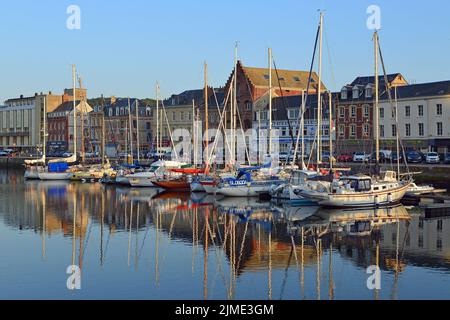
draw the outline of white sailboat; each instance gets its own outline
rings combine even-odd
[[[378,175],[374,176],[358,175],[346,176],[334,181],[329,188],[322,188],[303,190],[301,195],[318,203],[323,206],[336,207],[360,207],[390,205],[399,203],[411,186],[411,179],[404,180],[400,180],[399,172],[390,171],[386,171],[382,177]],[[378,78],[378,59],[379,49],[378,34],[377,30],[374,34],[375,70],[375,99],[374,108],[375,120],[376,158],[376,168],[379,172],[379,120],[378,101],[379,97]],[[390,93],[390,87],[387,91]],[[397,132],[397,140],[399,138]]]
[[[68,165],[66,164],[76,162],[77,158],[77,134],[76,101],[76,89],[75,76],[76,72],[75,65],[72,66],[73,90],[73,107],[74,135],[74,148],[73,155],[68,158],[60,159],[49,161],[49,163],[45,170],[39,172],[38,176],[40,180],[68,180],[72,177],[73,173],[69,171]],[[51,167],[64,168],[64,170],[53,171]],[[46,113],[43,118],[46,119]],[[45,145],[45,138],[44,143]]]

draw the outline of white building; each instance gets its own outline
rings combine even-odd
[[[380,138],[385,148],[395,147],[395,142],[397,127],[402,141],[406,149],[412,149],[426,151],[430,150],[445,153],[450,150],[450,81],[418,84],[402,86],[397,88],[397,111],[395,108],[395,100],[391,103],[388,99],[386,92],[382,94],[380,104],[379,116],[380,124]],[[392,97],[394,100],[395,94],[394,89],[392,89]],[[396,114],[397,112],[398,122],[396,120]]]
[[[40,142],[39,131],[40,133],[40,111],[35,109],[37,98],[36,100],[37,95],[32,97],[22,97],[15,99],[10,99],[5,102],[5,106],[0,107],[0,147],[30,147],[38,145]]]

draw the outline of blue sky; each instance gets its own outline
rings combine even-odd
[[[318,19],[318,9],[325,10],[323,75],[325,84],[335,90],[359,75],[373,74],[372,32],[366,28],[366,8],[374,3],[381,7],[381,24],[380,39],[388,72],[402,72],[409,81],[417,83],[450,79],[450,65],[448,55],[450,51],[450,2],[446,0],[411,1],[365,0],[276,0],[229,0],[225,1],[187,0],[154,1],[150,0],[107,1],[95,0],[16,0],[1,2],[0,37],[1,41],[0,84],[0,101],[22,94],[29,95],[42,91],[62,92],[63,88],[71,86],[71,73],[70,64],[75,63],[91,96],[106,95],[146,97],[154,97],[155,82],[160,81],[163,96],[203,86],[203,61],[208,61],[210,83],[217,86],[224,84],[233,67],[234,43],[239,41],[239,57],[246,66],[266,67],[267,63],[267,47],[272,47],[277,68],[308,70]],[[73,3],[81,8],[81,30],[68,30],[66,9]]]

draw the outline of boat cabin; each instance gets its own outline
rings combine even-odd
[[[355,176],[341,177],[339,180],[339,186],[344,186],[346,190],[347,189],[349,190],[353,190],[357,192],[362,192],[371,191],[372,187],[372,181],[371,177],[364,175],[353,175]]]

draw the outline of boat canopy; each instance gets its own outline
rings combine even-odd
[[[246,167],[242,167],[238,168],[239,173],[240,172],[244,172],[257,171],[261,169],[271,168],[271,162],[269,162],[265,164],[260,166]]]

